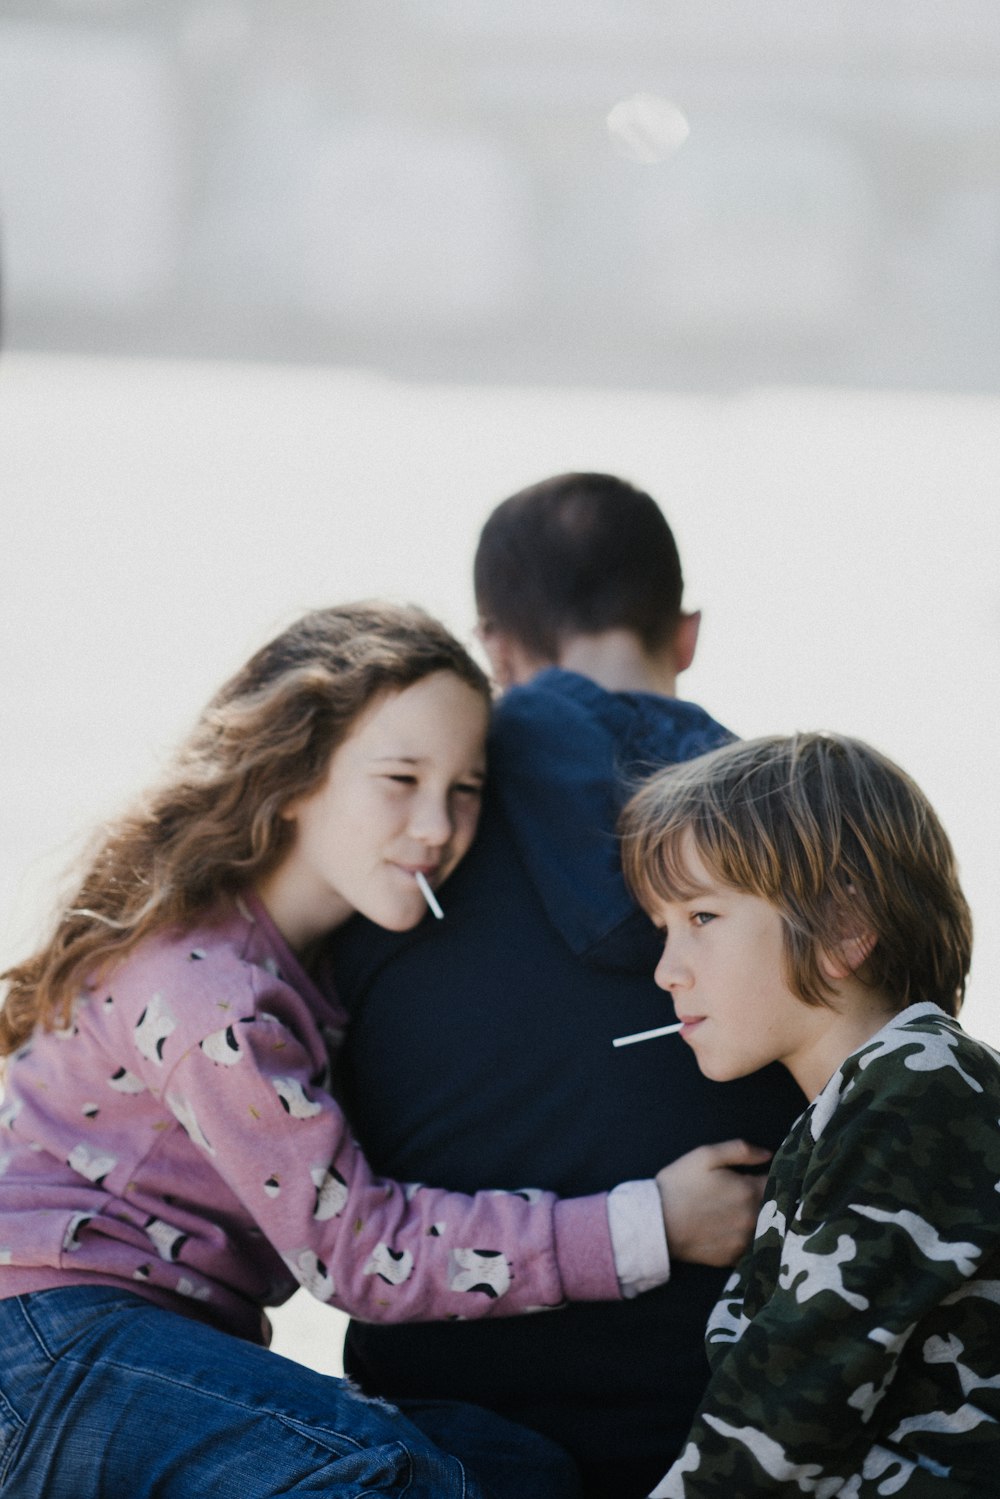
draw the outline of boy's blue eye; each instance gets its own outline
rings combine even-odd
[[[692,914],[692,919],[697,925],[702,926],[706,925],[715,919],[715,914],[704,911],[699,911]]]

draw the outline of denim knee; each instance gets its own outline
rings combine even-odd
[[[214,1499],[266,1499],[270,1496],[403,1496],[407,1499],[486,1499],[483,1491],[457,1458],[443,1452],[394,1408],[358,1396],[344,1381],[325,1376],[125,1292],[99,1287],[71,1287],[0,1301],[0,1345],[5,1350],[0,1371],[0,1489],[19,1499],[174,1499],[210,1492]]]

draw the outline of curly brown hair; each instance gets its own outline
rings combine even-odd
[[[490,702],[490,687],[484,672],[445,627],[417,607],[363,602],[309,612],[257,652],[215,695],[176,754],[163,780],[119,819],[101,830],[72,896],[59,911],[51,939],[31,957],[0,975],[8,987],[0,1018],[0,1057],[21,1047],[38,1024],[50,1028],[65,1021],[72,1000],[88,977],[128,953],[151,932],[192,923],[223,895],[245,889],[272,872],[288,848],[294,825],[281,815],[290,802],[320,786],[332,756],[363,711],[382,693],[401,690],[439,671],[452,672]]]

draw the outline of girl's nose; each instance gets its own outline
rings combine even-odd
[[[429,797],[423,799],[414,807],[409,829],[410,837],[427,847],[438,848],[446,844],[452,835],[453,829],[452,819],[446,803],[442,799]]]

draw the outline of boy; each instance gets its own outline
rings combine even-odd
[[[624,872],[666,939],[655,980],[671,992],[685,1040],[704,1074],[721,1081],[780,1060],[812,1101],[774,1159],[753,1244],[709,1321],[707,1341],[713,1373],[685,1449],[654,1492],[654,1499],[781,1494],[919,1499],[997,1493],[1000,1447],[1000,1057],[964,1034],[956,1021],[970,959],[971,923],[948,840],[919,789],[895,766],[859,742],[822,734],[737,744],[653,777],[630,802],[623,817]]]
[[[782,1068],[720,1088],[701,1077],[691,1055],[674,1040],[613,1050],[612,1038],[662,1024],[665,998],[651,981],[658,935],[625,888],[614,833],[627,778],[712,749],[732,737],[708,712],[676,695],[695,648],[699,617],[684,607],[681,559],[670,526],[653,497],[612,474],[572,473],[551,477],[504,500],[485,522],[475,558],[479,631],[503,694],[492,722],[484,812],[474,848],[440,894],[446,915],[401,938],[359,922],[344,927],[333,944],[338,993],[353,1015],[343,1059],[344,1102],[374,1164],[385,1173],[461,1189],[498,1183],[582,1194],[651,1175],[668,1160],[704,1164],[697,1188],[672,1199],[689,1232],[669,1232],[669,1281],[631,1300],[571,1305],[556,1316],[508,1319],[485,1330],[472,1322],[388,1328],[352,1322],[346,1350],[347,1369],[370,1394],[443,1398],[451,1391],[543,1432],[569,1449],[581,1468],[586,1499],[641,1499],[680,1451],[708,1376],[703,1333],[711,1309],[752,1231],[764,1181],[731,1168],[759,1159],[778,1145],[806,1101]]]

